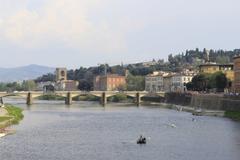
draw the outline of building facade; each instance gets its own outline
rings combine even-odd
[[[79,81],[78,83],[78,81],[70,80],[64,80],[56,82],[55,86],[55,90],[66,91],[74,91],[78,90]]]
[[[240,93],[240,56],[236,56],[238,57],[234,57],[234,91],[238,93]]]
[[[226,77],[232,81],[234,81],[234,77],[233,64],[222,64],[206,63],[208,64],[203,64],[199,66],[199,69],[200,73],[208,73],[212,74],[216,72],[221,71],[225,74],[226,74]]]
[[[153,72],[153,74],[150,74],[145,77],[145,90],[149,92],[157,92],[164,91],[164,78],[167,74],[168,76],[168,73],[160,71],[157,71]]]
[[[107,74],[109,75],[104,75],[96,76],[94,80],[94,90],[97,91],[113,91],[122,90],[126,85],[126,80],[125,76],[123,76],[112,74]]]
[[[180,74],[175,74],[171,76],[171,92],[183,92],[187,91],[186,85],[187,83],[192,81],[193,76],[191,75],[187,75],[179,73]]]
[[[164,72],[158,71],[160,72],[153,72],[153,74],[150,74],[145,77],[145,90],[149,92],[162,92],[160,91],[167,92],[182,92],[187,91],[186,86],[187,83],[191,81],[194,75],[193,73],[189,74],[168,72]]]
[[[167,92],[171,92],[172,82],[172,75],[173,77],[174,73],[169,73],[169,74],[163,77],[163,89],[164,87],[163,91]]]

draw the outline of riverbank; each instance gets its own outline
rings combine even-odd
[[[11,125],[16,124],[18,124],[23,118],[22,109],[19,108],[9,104],[5,104],[5,107],[0,108],[0,137],[5,136],[5,135],[14,133],[14,131],[9,130],[5,129]]]
[[[166,97],[165,102],[168,103],[177,105],[181,105],[185,107],[189,107],[194,109],[195,110],[194,114],[197,115],[218,115],[240,121],[240,97],[236,97],[228,96],[221,94],[203,94],[195,93],[197,94],[183,93],[177,93],[171,92],[173,93],[167,93],[165,99]]]

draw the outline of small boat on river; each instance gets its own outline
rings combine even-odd
[[[139,139],[137,140],[137,144],[146,144],[146,138],[141,135]]]

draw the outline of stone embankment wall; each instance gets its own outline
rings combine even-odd
[[[165,96],[165,102],[168,103],[179,105],[188,106],[191,104],[191,98],[192,98],[191,94],[180,93],[174,92],[169,92],[171,93],[166,93]]]
[[[168,93],[166,96],[166,102],[180,105],[189,106],[195,108],[199,107],[203,109],[216,110],[235,111],[240,111],[240,97],[235,97],[227,96],[212,94],[193,94],[195,95],[180,93]]]
[[[195,107],[196,107],[200,106],[201,108],[213,110],[217,110],[234,111],[240,111],[240,98],[230,97],[222,96],[218,95],[204,94],[199,95],[201,94],[197,95],[192,95],[191,102],[190,106]]]

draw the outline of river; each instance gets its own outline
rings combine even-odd
[[[16,104],[24,109],[24,119],[17,125],[12,127],[18,131],[14,135],[10,135],[0,139],[0,159],[3,160],[98,160],[240,160],[240,123],[226,118],[212,117],[203,116],[199,117],[195,117],[189,113],[155,107],[143,106],[137,107],[133,105],[109,104],[104,108],[97,103],[91,102],[75,102],[72,106],[67,106],[60,102],[35,101],[35,104],[30,107],[25,106],[24,101],[18,100],[9,100],[9,102]],[[136,145],[136,139],[142,134],[147,137],[147,145]],[[192,121],[193,116],[196,120]]]

